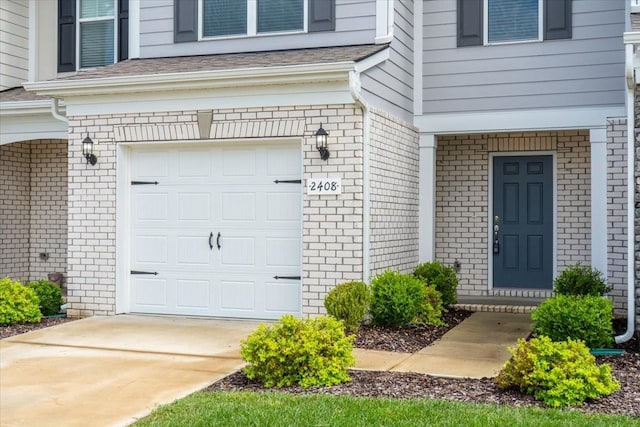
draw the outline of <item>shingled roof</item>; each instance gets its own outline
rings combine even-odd
[[[358,62],[388,47],[388,43],[380,45],[366,45],[273,51],[192,56],[138,59],[129,59],[112,65],[90,70],[80,71],[73,75],[59,78],[58,80],[88,79],[127,76],[167,74],[187,72],[210,71],[270,67],[296,65],[333,63],[349,61]]]
[[[18,87],[5,90],[0,92],[0,102],[10,102],[31,101],[35,101],[51,99],[50,97],[38,95],[32,92],[28,92],[22,87]]]

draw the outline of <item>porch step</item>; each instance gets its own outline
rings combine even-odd
[[[476,312],[510,313],[517,314],[528,314],[532,312],[537,306],[533,305],[516,305],[494,304],[463,303],[461,304],[454,304],[452,308]]]

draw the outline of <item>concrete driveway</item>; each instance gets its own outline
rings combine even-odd
[[[147,414],[158,405],[168,403],[200,389],[243,366],[239,353],[240,341],[258,326],[258,322],[168,317],[122,315],[107,317],[92,317],[5,339],[0,342],[0,426],[99,426],[126,425]]]

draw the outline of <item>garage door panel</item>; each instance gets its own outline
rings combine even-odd
[[[267,194],[266,201],[266,221],[300,221],[301,216],[300,191],[296,192],[280,193],[271,192]]]
[[[220,241],[223,246],[221,250],[221,266],[250,267],[254,267],[256,263],[255,259],[256,245],[256,239],[252,237],[242,237],[224,234]]]
[[[176,309],[195,309],[206,310],[210,309],[211,303],[211,283],[206,280],[189,280],[184,279],[180,280],[177,280],[177,300]]]
[[[197,265],[204,266],[209,266],[211,262],[210,257],[211,252],[208,246],[208,239],[204,236],[176,236],[176,263],[178,267],[183,266],[193,266]]]
[[[167,264],[169,257],[168,249],[169,245],[169,237],[160,235],[155,236],[151,235],[139,235],[141,236],[136,236],[134,244],[135,251],[134,252],[135,256],[134,261],[137,263],[146,263]]]
[[[211,206],[212,202],[210,193],[186,193],[178,192],[176,197],[177,199],[177,219],[180,221],[210,221],[212,218],[212,211]]]
[[[285,283],[282,281],[277,282],[267,282],[265,288],[266,288],[265,305],[265,312],[270,312],[278,315],[286,313],[298,312],[300,309],[300,301],[301,297],[300,292],[300,281],[289,281],[289,283]]]
[[[132,281],[133,297],[133,304],[138,308],[150,307],[154,309],[161,308],[166,308],[167,305],[168,283],[167,279],[159,278],[143,278],[134,276]]]
[[[222,171],[223,176],[228,177],[251,176],[255,176],[256,172],[256,156],[255,149],[245,148],[247,149],[224,149],[221,151],[223,168]]]
[[[255,293],[256,283],[252,281],[243,281],[221,280],[221,286],[220,310],[241,310],[250,312],[255,311],[256,307],[255,302]]]
[[[146,151],[134,152],[133,157],[133,161],[132,176],[140,178],[147,178],[152,177],[156,178],[169,176],[170,154],[166,151],[150,151],[152,152]]]
[[[299,178],[301,174],[301,166],[300,150],[292,150],[288,147],[283,147],[281,148],[274,148],[266,151],[267,167],[266,173],[270,177],[277,177],[281,176],[288,177]]]
[[[178,168],[177,173],[178,177],[207,177],[211,175],[212,171],[212,164],[210,152],[209,150],[189,150],[179,152],[178,157]]]
[[[226,191],[222,193],[222,219],[225,221],[255,221],[256,217],[256,193],[242,193],[226,192]]]
[[[266,267],[299,267],[300,263],[301,245],[299,238],[266,238]]]
[[[139,192],[135,195],[136,199],[135,207],[133,211],[134,215],[134,220],[139,221],[166,221],[169,217],[169,195],[166,193],[147,193]]]

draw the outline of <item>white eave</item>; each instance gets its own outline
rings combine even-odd
[[[50,114],[51,111],[52,99],[44,99],[42,100],[20,101],[10,101],[4,102],[0,101],[0,115],[4,116],[19,115]]]
[[[338,81],[347,81],[349,73],[355,69],[355,61],[345,61],[332,63],[220,70],[142,75],[129,75],[80,79],[57,80],[37,82],[29,82],[24,84],[25,90],[42,95],[57,97],[79,96],[88,95],[138,93],[143,92],[209,89],[219,88],[299,84]]]

